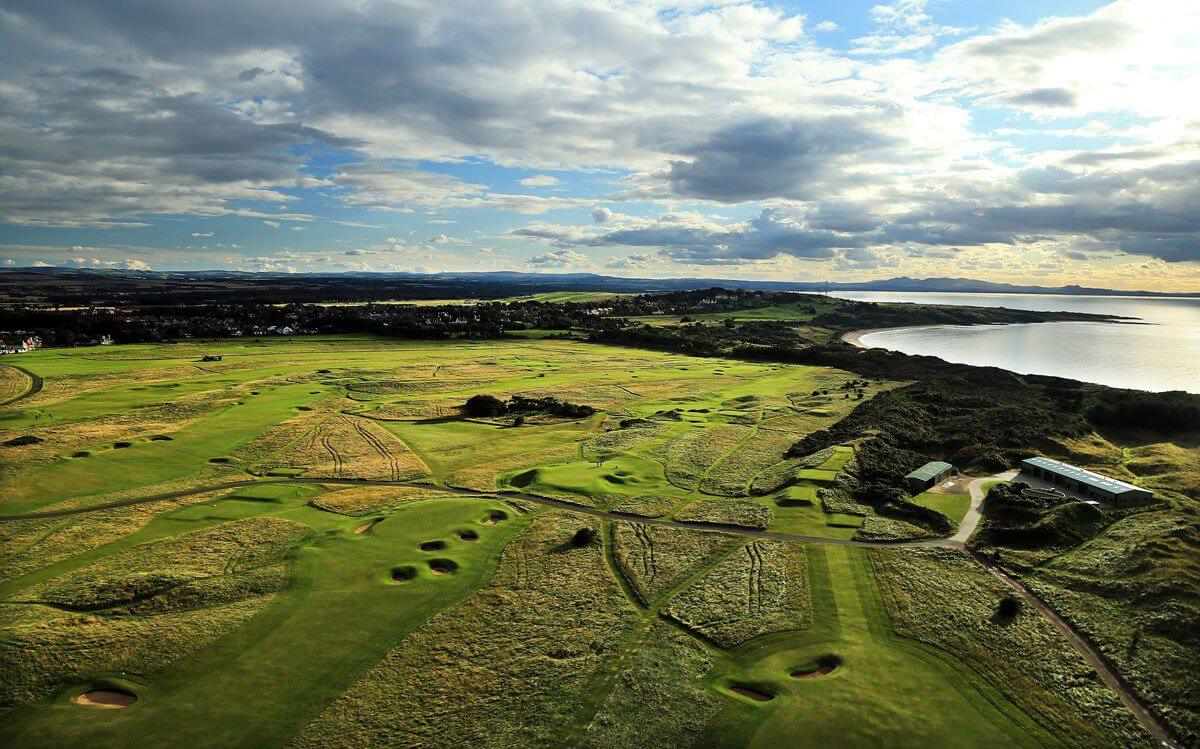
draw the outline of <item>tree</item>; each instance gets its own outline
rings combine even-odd
[[[502,415],[507,412],[507,408],[504,402],[494,396],[488,395],[477,394],[468,399],[464,407],[467,416],[474,417],[493,417]]]

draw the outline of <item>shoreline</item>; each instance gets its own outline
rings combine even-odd
[[[934,324],[930,325],[902,326],[891,327],[869,328],[846,332],[839,337],[842,341],[851,345],[857,348],[865,350],[875,348],[862,342],[862,337],[871,334],[885,331],[926,329],[944,327],[967,327],[965,326],[953,326],[947,325]]]
[[[990,327],[1032,325],[1039,325],[1049,323],[1074,322],[1104,322],[1110,324],[1152,325],[1156,323],[1142,321],[1136,318],[1128,318],[1117,316],[1094,316],[1098,318],[1105,317],[1109,319],[1081,319],[1049,320],[1033,322],[988,322],[966,323],[945,323],[869,328],[849,331],[839,336],[840,340],[857,348],[867,350],[875,347],[865,344],[861,339],[870,334],[887,331],[916,330],[943,328],[976,327]]]

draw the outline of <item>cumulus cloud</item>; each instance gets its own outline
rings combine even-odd
[[[562,180],[551,175],[542,174],[519,180],[520,184],[527,187],[548,187],[561,184]]]
[[[560,268],[590,266],[591,262],[585,254],[569,249],[560,249],[530,257],[527,264],[536,268]]]
[[[782,255],[812,259],[833,258],[835,248],[862,246],[864,238],[811,226],[800,217],[779,209],[767,209],[754,218],[743,222],[722,223],[697,213],[679,212],[665,214],[653,219],[632,219],[619,226],[562,226],[535,224],[513,230],[513,235],[553,244],[566,249],[583,246],[602,247],[652,248],[662,257],[694,264],[717,265],[769,259]]]
[[[1117,0],[1086,14],[967,30],[940,23],[930,0],[882,0],[869,10],[871,28],[837,50],[805,30],[804,19],[768,2],[664,3],[654,0],[619,3],[495,2],[296,4],[283,14],[268,0],[247,0],[231,15],[194,1],[147,5],[65,0],[51,4],[14,0],[0,17],[9,62],[0,91],[0,221],[26,226],[135,228],[166,216],[249,217],[274,228],[314,218],[285,208],[303,196],[339,209],[396,213],[470,211],[539,216],[561,210],[591,211],[591,224],[565,227],[542,221],[517,228],[508,237],[561,250],[592,246],[633,248],[630,262],[754,263],[777,257],[836,263],[848,268],[885,267],[895,258],[928,259],[936,252],[1054,243],[1177,261],[1200,259],[1196,226],[1200,60],[1193,45],[1200,4],[1183,0]],[[610,173],[623,192],[580,197],[557,175]],[[1020,130],[1052,136],[1051,121],[1061,137],[1096,138],[1095,148],[1049,150],[1019,144]],[[498,192],[484,175],[519,168],[523,188],[554,188],[548,196]],[[660,201],[656,219],[629,219],[621,201]],[[988,131],[978,109],[1001,108],[1011,132]],[[715,219],[703,212],[724,207],[742,220]],[[344,227],[395,229],[345,220]]]
[[[855,162],[864,154],[879,153],[898,144],[898,139],[870,124],[872,120],[887,119],[892,114],[884,112],[863,116],[833,115],[821,118],[759,119],[738,123],[711,134],[705,141],[685,148],[689,160],[671,161],[665,179],[674,194],[726,202],[740,202],[773,198],[813,199],[840,190],[843,183],[864,179],[854,173]]]
[[[1049,88],[1037,88],[1012,94],[1005,96],[1005,100],[1011,104],[1053,108],[1062,107],[1071,107],[1077,103],[1077,94],[1065,88],[1051,87]]]
[[[192,92],[178,93],[133,73],[110,68],[92,68],[53,72],[15,69],[9,77],[0,133],[0,169],[5,175],[0,195],[0,219],[12,224],[83,226],[154,214],[222,215],[231,213],[238,201],[287,202],[290,198],[278,188],[294,185],[301,177],[302,160],[287,153],[292,146],[316,142],[345,147],[355,142],[297,122],[256,122]],[[0,21],[0,34],[10,38],[3,28],[10,15]]]

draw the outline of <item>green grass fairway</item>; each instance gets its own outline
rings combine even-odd
[[[206,467],[211,459],[226,456],[248,440],[295,413],[295,407],[315,400],[324,390],[314,395],[310,385],[291,385],[267,390],[239,404],[231,404],[197,423],[170,434],[171,441],[150,440],[151,435],[136,433],[119,435],[131,445],[117,450],[112,442],[87,446],[89,456],[65,458],[31,475],[27,481],[16,487],[3,507],[8,513],[21,514],[65,498],[83,494],[106,493],[164,482]]]
[[[727,701],[716,730],[705,737],[714,745],[736,747],[927,745],[958,746],[1041,746],[1053,740],[999,694],[963,675],[961,665],[940,653],[894,637],[878,603],[862,551],[840,547],[812,548],[811,556],[814,581],[815,626],[803,634],[778,637],[730,655],[709,678],[709,686]],[[813,670],[821,658],[830,656],[842,661],[829,675],[793,679],[792,673]],[[740,685],[775,697],[767,702],[758,702],[730,691]]]
[[[29,706],[0,733],[6,744],[77,746],[125,743],[232,745],[273,736],[276,742],[302,727],[319,707],[346,688],[410,630],[487,579],[503,547],[527,522],[506,507],[511,519],[494,526],[480,522],[496,504],[469,499],[433,500],[403,509],[373,526],[368,533],[354,533],[363,520],[333,515],[295,503],[304,496],[279,501],[267,493],[244,491],[230,498],[167,514],[130,540],[102,551],[110,552],[167,532],[177,533],[256,513],[299,521],[323,533],[317,542],[297,550],[292,565],[295,577],[292,591],[245,627],[155,674],[80,674],[76,684],[40,703]],[[118,677],[140,697],[129,710],[84,712],[70,700],[87,685]],[[451,559],[458,565],[452,574],[434,575],[427,564],[433,558]],[[402,583],[392,582],[392,569],[413,566],[415,579]],[[448,547],[433,553],[419,551],[419,545],[430,540],[442,540]],[[466,543],[455,534],[464,529],[476,533],[478,540]]]

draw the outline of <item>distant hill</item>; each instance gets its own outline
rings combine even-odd
[[[54,268],[0,268],[0,304],[172,304],[208,301],[365,301],[391,299],[494,298],[563,291],[654,292],[714,287],[804,292],[843,291],[994,293],[1200,297],[1200,292],[1177,294],[1148,291],[1123,291],[1072,285],[1060,287],[1027,286],[959,278],[894,278],[862,282],[768,281],[700,278],[629,278],[586,273],[539,273],[510,271],[431,273],[265,273],[222,270],[182,271],[145,271]]]

